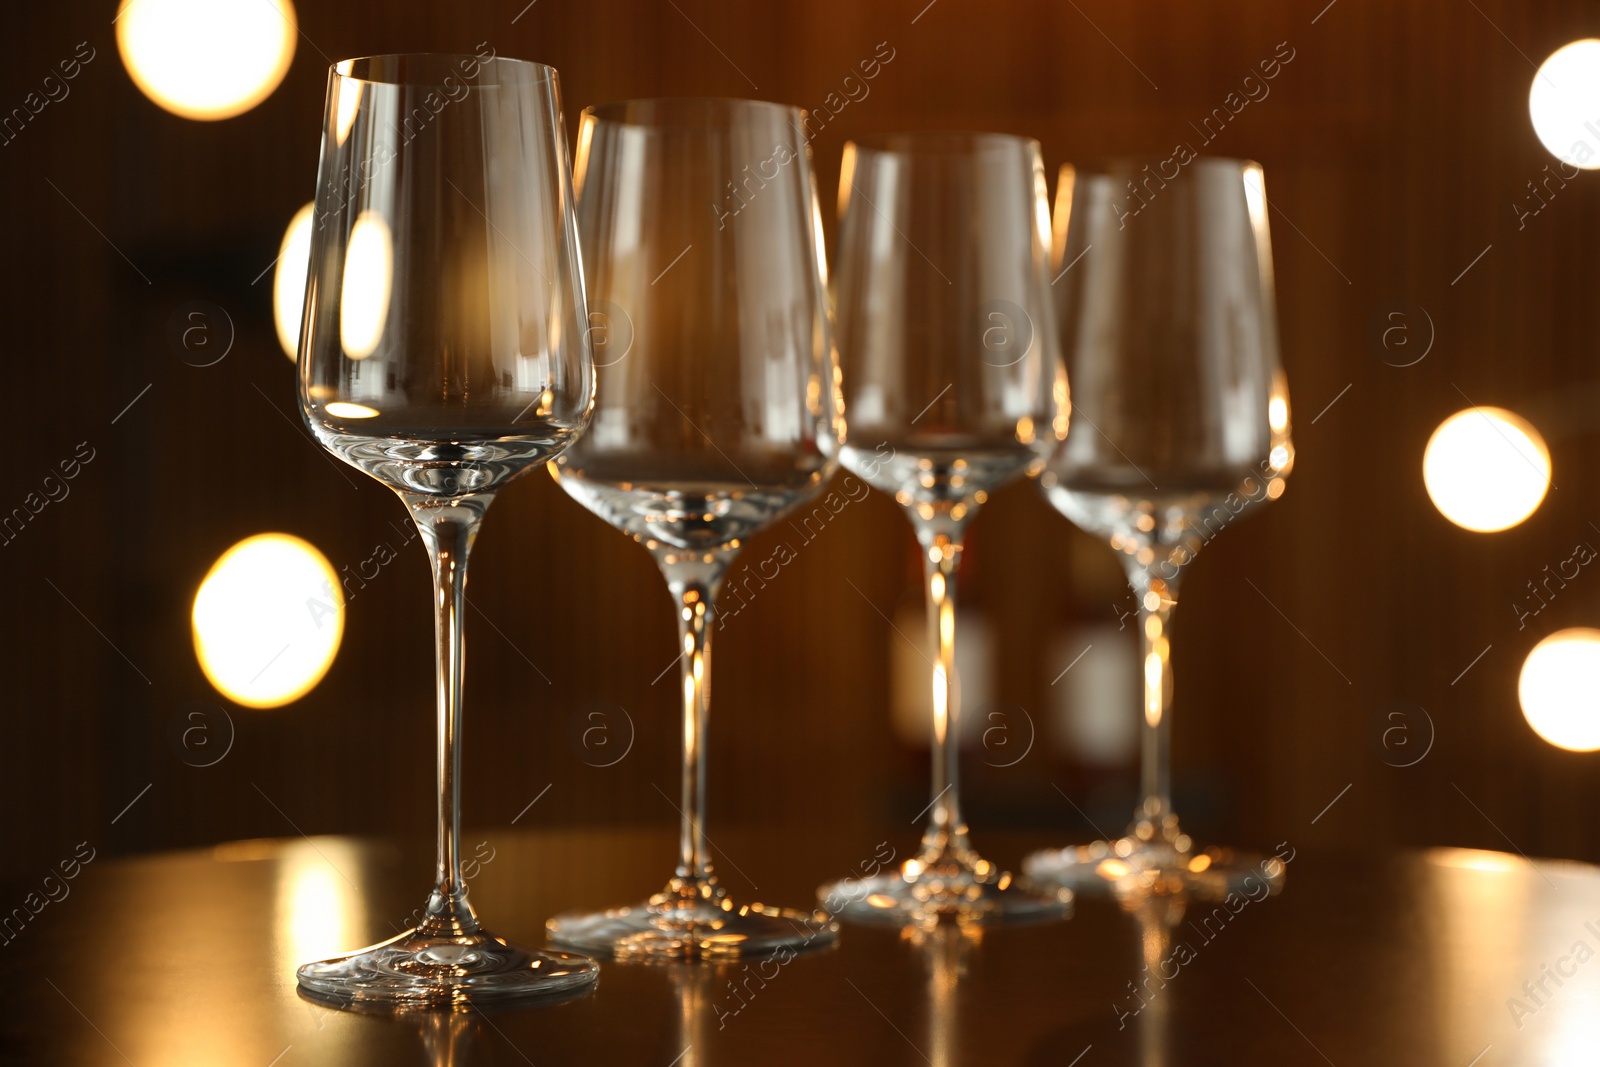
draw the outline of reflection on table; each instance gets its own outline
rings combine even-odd
[[[979,1064],[1179,1065],[1252,1062],[1466,1067],[1550,1067],[1588,1061],[1600,1043],[1600,868],[1461,849],[1354,858],[1299,851],[1282,894],[1257,900],[1168,897],[1126,902],[1083,896],[1070,922],[1014,929],[910,931],[847,927],[837,950],[713,965],[607,963],[595,994],[568,1003],[508,1012],[378,1017],[337,1012],[295,994],[294,966],[403,930],[420,901],[411,898],[428,849],[319,838],[225,844],[208,850],[95,862],[0,950],[0,1061],[43,1065],[154,1064],[215,1067],[424,1063],[438,1065],[629,1063],[699,1067],[754,1063]],[[479,834],[474,897],[494,910],[509,936],[535,941],[547,914],[646,889],[673,847],[669,829]],[[796,861],[782,832],[718,835],[753,892],[798,897],[863,850],[864,833]],[[997,860],[1010,863],[1045,839],[994,834]],[[7,891],[19,902],[30,889],[21,882]]]

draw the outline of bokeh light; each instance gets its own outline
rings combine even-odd
[[[341,401],[335,401],[326,404],[324,409],[328,414],[337,418],[350,419],[363,419],[376,417],[380,414],[378,410],[366,405]]]
[[[1267,223],[1267,201],[1264,186],[1264,173],[1259,165],[1251,163],[1243,168],[1243,183],[1247,206],[1252,224],[1258,229]]]
[[[1543,438],[1532,425],[1512,412],[1492,407],[1474,407],[1456,413],[1439,425],[1428,442],[1423,459],[1423,473],[1426,490],[1438,510],[1449,520],[1471,531],[1488,532],[1503,530],[1522,522],[1538,508],[1550,486],[1551,460]]]
[[[1288,410],[1286,397],[1275,395],[1269,399],[1268,412],[1269,426],[1274,433],[1282,433],[1288,428]]]
[[[337,104],[335,130],[336,141],[339,145],[343,145],[349,134],[359,113],[364,92],[362,83],[350,77],[341,77],[336,82],[334,91],[336,95]]]
[[[199,120],[218,120],[236,116],[256,106],[274,91],[288,71],[294,55],[298,30],[291,0],[122,0],[116,20],[116,36],[123,63],[137,86],[159,106],[182,117]]]
[[[273,294],[275,322],[280,343],[290,360],[296,359],[308,272],[314,210],[314,204],[308,202],[293,217],[284,235],[275,268]]]
[[[1519,700],[1527,722],[1541,738],[1558,747],[1573,751],[1592,751],[1600,748],[1600,630],[1589,628],[1572,628],[1557,632],[1541,641],[1529,652],[1521,670],[1518,687]]]
[[[208,679],[227,698],[246,707],[269,708],[287,704],[306,694],[322,679],[338,651],[343,629],[343,602],[337,574],[324,555],[310,543],[287,534],[265,532],[234,544],[216,561],[201,584],[193,605],[192,622],[197,660]]]
[[[367,209],[358,216],[352,228],[347,245],[340,298],[340,323],[341,341],[345,354],[352,360],[364,359],[375,352],[382,340],[388,314],[393,274],[393,242],[388,224],[379,212]]]
[[[1529,111],[1535,133],[1545,148],[1560,160],[1583,169],[1600,169],[1600,40],[1589,38],[1570,43],[1550,55],[1538,69],[1529,92]]]

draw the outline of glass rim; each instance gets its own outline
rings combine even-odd
[[[347,58],[335,62],[329,66],[329,78],[403,87],[424,88],[442,87],[446,78],[457,77],[471,81],[479,88],[497,88],[504,82],[484,82],[480,73],[470,77],[461,71],[467,64],[476,63],[482,68],[496,67],[509,72],[518,72],[522,75],[514,79],[515,84],[544,82],[555,83],[559,74],[553,66],[535,61],[497,55],[485,57],[480,54],[465,53],[401,52],[373,54]],[[424,68],[416,77],[405,76],[398,68],[416,63]],[[357,68],[365,70],[363,74],[354,73]]]
[[[901,131],[862,135],[850,138],[846,143],[847,148],[876,154],[933,157],[958,157],[992,150],[1017,149],[1038,154],[1043,153],[1039,139],[1023,135],[986,131],[930,130],[926,131]]]
[[[584,107],[579,119],[652,129],[687,129],[700,128],[683,122],[654,121],[644,117],[641,112],[663,109],[702,109],[707,112],[717,107],[726,108],[730,113],[740,110],[754,112],[782,112],[801,125],[809,112],[799,106],[772,101],[726,96],[668,96],[664,97],[640,97],[610,101]]]
[[[1079,162],[1067,161],[1062,163],[1058,170],[1058,178],[1070,172],[1086,175],[1111,175],[1114,171],[1125,170],[1137,171],[1146,166],[1154,166],[1174,159],[1176,152],[1169,152],[1165,155],[1151,154],[1089,157]],[[1245,171],[1252,168],[1265,172],[1262,164],[1252,158],[1194,153],[1194,157],[1187,163],[1179,164],[1180,172],[1199,165],[1214,166],[1225,166]],[[1163,180],[1171,181],[1175,178],[1162,175]]]

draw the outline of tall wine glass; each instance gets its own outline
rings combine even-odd
[[[819,220],[801,110],[755,101],[685,99],[626,101],[589,109],[583,114],[576,165],[580,227],[599,372],[593,430],[551,468],[563,488],[583,505],[651,551],[665,578],[679,619],[683,733],[680,862],[664,889],[639,905],[594,914],[558,916],[547,924],[553,941],[621,957],[732,957],[832,942],[838,926],[822,916],[755,904],[736,905],[715,876],[706,836],[706,732],[709,703],[710,640],[717,594],[728,565],[749,537],[819,490],[835,467],[838,417],[831,400],[835,363],[827,317]]]
[[[1066,429],[1069,405],[1048,290],[1049,216],[1039,144],[1028,139],[990,134],[900,134],[846,145],[840,184],[841,221],[834,292],[847,429],[841,462],[868,483],[892,496],[905,509],[921,546],[926,572],[932,701],[932,796],[920,851],[897,871],[822,888],[844,917],[901,924],[926,922],[944,916],[979,922],[1061,917],[1066,913],[1071,893],[1035,888],[1001,871],[971,848],[960,802],[957,763],[961,700],[954,665],[956,579],[965,531],[992,490],[1038,470]]]
[[[585,307],[572,207],[569,164],[555,70],[541,64],[479,56],[392,55],[342,61],[331,69],[299,365],[302,417],[324,448],[398,492],[429,551],[434,580],[438,718],[438,870],[421,923],[393,939],[346,956],[299,967],[299,983],[307,992],[347,1004],[433,1007],[569,992],[594,982],[598,969],[590,958],[512,946],[482,928],[469,901],[459,854],[464,602],[468,554],[485,511],[500,487],[567,448],[589,422],[594,375],[583,326]]]
[[[1054,506],[1083,530],[1108,539],[1123,561],[1139,611],[1143,677],[1142,797],[1125,838],[1033,855],[1024,868],[1035,879],[1080,886],[1106,879],[1132,890],[1227,889],[1255,872],[1272,884],[1281,882],[1284,864],[1223,849],[1198,850],[1172,810],[1169,763],[1172,685],[1169,635],[1181,577],[1201,547],[1252,505],[1281,496],[1293,459],[1286,383],[1279,362],[1270,243],[1262,169],[1253,162],[1200,156],[1181,167],[1174,162],[1118,161],[1096,169],[1064,167],[1058,184],[1055,222],[1058,307],[1065,353],[1076,401],[1073,432],[1040,480]]]

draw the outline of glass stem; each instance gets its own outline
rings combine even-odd
[[[668,894],[683,899],[712,899],[722,894],[714,875],[704,831],[707,785],[705,744],[709,710],[711,634],[715,598],[727,561],[719,556],[687,558],[662,556],[660,563],[677,606],[681,652],[680,667],[683,710],[683,748],[682,753],[680,859]]]
[[[1134,816],[1134,834],[1141,840],[1170,839],[1176,835],[1176,821],[1172,811],[1170,777],[1170,749],[1172,681],[1169,637],[1172,614],[1176,607],[1177,578],[1161,579],[1137,564],[1129,562],[1129,579],[1139,607],[1142,689],[1141,802]]]
[[[937,653],[932,666],[932,800],[919,858],[923,865],[958,860],[968,849],[968,832],[960,810],[958,769],[960,709],[955,664],[956,580],[962,546],[959,538],[943,531],[931,531],[923,536],[929,635],[929,647]]]
[[[482,518],[494,494],[442,499],[402,493],[428,551],[434,579],[438,719],[437,736],[438,807],[437,812],[438,866],[436,884],[417,932],[426,936],[459,937],[474,935],[480,929],[462,878],[459,845],[460,834],[462,697],[464,670],[463,619],[468,558]]]

